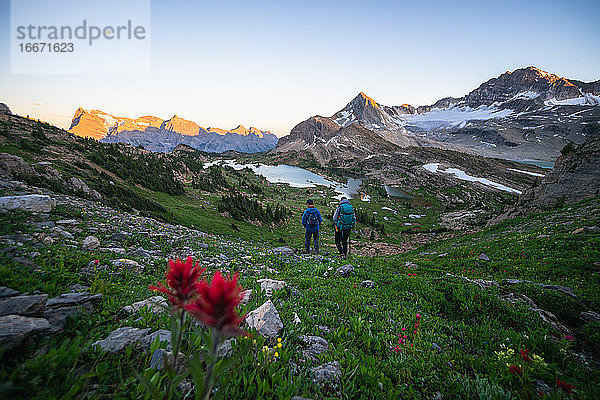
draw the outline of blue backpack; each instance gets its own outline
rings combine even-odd
[[[340,211],[338,217],[337,223],[337,227],[343,230],[353,229],[355,225],[356,221],[353,206],[347,203],[345,203],[340,205]]]

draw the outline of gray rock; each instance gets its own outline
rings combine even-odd
[[[14,314],[26,316],[42,316],[46,306],[47,294],[42,294],[40,295],[22,295],[2,298],[0,301],[0,316],[2,316]]]
[[[122,308],[122,311],[129,314],[136,312],[143,308],[147,308],[149,312],[155,314],[159,314],[164,312],[168,309],[168,305],[167,301],[164,297],[160,296],[154,296],[143,300],[129,305]]]
[[[263,278],[265,279],[260,279],[256,281],[261,284],[261,290],[265,292],[266,296],[270,297],[271,296],[273,291],[282,289],[286,286],[286,282],[285,281],[269,279],[267,278]]]
[[[10,288],[2,286],[0,286],[0,298],[7,297],[15,296],[19,294],[19,292]]]
[[[19,196],[6,196],[0,197],[0,210],[21,210],[23,211],[43,213],[50,212],[54,206],[54,202],[52,198],[46,195],[23,195]]]
[[[328,349],[328,344],[327,340],[321,337],[317,336],[312,336],[300,335],[299,338],[304,344],[306,347],[302,353],[305,357],[313,361],[318,361],[318,355],[321,354],[326,353]]]
[[[172,351],[168,351],[164,349],[158,349],[153,352],[150,362],[150,368],[161,371],[165,371],[169,365],[173,366],[174,362],[174,354]],[[180,352],[178,357],[177,364],[178,364],[176,369],[178,373],[182,372],[186,367],[186,363],[185,354]]]
[[[99,247],[100,243],[97,237],[93,236],[88,236],[83,240],[82,247],[84,249],[95,249]]]
[[[319,384],[330,382],[338,382],[341,377],[342,373],[339,361],[332,361],[334,362],[327,363],[311,369],[311,371],[314,375],[313,382]]]
[[[19,346],[24,340],[33,335],[44,333],[50,329],[50,324],[46,319],[40,318],[34,318],[16,315],[5,316],[0,317],[0,348],[3,348],[9,351]]]
[[[271,340],[276,339],[279,331],[284,327],[279,314],[271,300],[267,300],[264,304],[249,313],[246,318],[247,325],[252,329],[256,329],[262,336]]]
[[[361,286],[368,288],[374,288],[375,286],[374,282],[370,280],[365,280],[361,282]]]
[[[155,339],[158,337],[160,342],[167,342],[167,347],[166,345],[167,350],[171,350],[171,331],[167,330],[158,330],[144,337],[141,342],[144,347],[150,348]]]
[[[233,353],[233,346],[236,342],[236,341],[233,337],[222,342],[219,346],[217,350],[217,357],[228,357],[232,355]]]
[[[66,220],[59,220],[55,222],[56,225],[60,225],[62,227],[74,227],[80,224],[79,221],[78,221],[74,219],[68,219]]]
[[[477,258],[480,260],[486,261],[490,261],[490,259],[485,253],[481,253],[479,257]]]
[[[100,200],[101,196],[96,190],[92,189],[83,181],[79,178],[73,177],[68,180],[68,183],[73,191],[80,192],[85,194],[89,196],[94,200]]]
[[[118,232],[114,234],[110,237],[111,242],[112,241],[121,242],[127,239],[130,235],[129,233],[125,232]]]
[[[84,292],[89,290],[90,288],[89,286],[85,286],[80,284],[73,284],[69,286],[69,290],[72,292]]]
[[[274,254],[287,255],[292,255],[294,254],[294,250],[289,247],[285,246],[283,247],[281,247],[273,248],[272,251]]]
[[[536,390],[537,393],[543,393],[547,396],[551,394],[553,392],[553,388],[544,381],[542,380],[537,379],[533,381],[533,385]]]
[[[554,314],[548,311],[541,309],[537,305],[533,300],[522,294],[510,293],[508,294],[499,296],[500,299],[514,304],[520,302],[522,302],[528,305],[530,310],[538,314],[543,321],[555,329],[562,334],[565,335],[573,336],[573,333],[564,325],[558,320]]]
[[[558,291],[571,297],[575,298],[577,297],[574,293],[573,289],[569,287],[558,285],[538,283],[526,280],[508,279],[504,279],[503,281],[509,284],[516,284],[525,283],[540,286],[546,289]]]
[[[63,330],[65,325],[68,318],[84,310],[84,308],[80,306],[66,306],[68,307],[52,308],[48,309],[44,312],[43,316],[51,325],[50,329],[48,333],[52,334]]]
[[[137,273],[141,273],[144,269],[144,266],[137,262],[133,260],[127,259],[121,258],[123,259],[113,260],[112,263],[113,265],[118,268]]]
[[[50,299],[46,302],[46,308],[55,308],[71,306],[79,305],[83,305],[87,303],[97,302],[101,300],[103,294],[97,294],[93,295],[86,292],[75,292],[71,293],[62,294],[54,298]]]
[[[290,399],[293,400],[314,400],[310,398],[306,398],[301,396],[294,396]]]
[[[122,327],[111,332],[107,337],[92,344],[92,347],[98,347],[105,351],[113,353],[118,353],[130,345],[140,342],[148,335],[151,330],[150,328],[141,329],[130,327]]]
[[[587,323],[596,322],[600,321],[600,314],[592,311],[584,311],[580,313],[580,318],[586,322]]]
[[[349,264],[347,264],[336,269],[336,273],[340,276],[345,277],[350,276],[354,271],[355,270],[353,266]]]
[[[146,250],[141,247],[138,248],[138,249],[130,253],[129,256],[141,258],[146,259],[151,258],[152,256],[149,251]]]

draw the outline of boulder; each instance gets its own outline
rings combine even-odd
[[[477,258],[480,260],[486,261],[490,261],[490,259],[488,255],[484,253],[481,253],[479,257]]]
[[[267,278],[263,278],[265,279],[260,279],[256,281],[261,284],[261,290],[265,292],[268,297],[270,297],[271,296],[273,291],[282,289],[286,286],[286,282],[285,281],[269,279]]]
[[[321,337],[317,336],[312,336],[300,335],[298,338],[303,342],[306,347],[302,353],[305,357],[313,361],[318,361],[318,355],[327,352],[328,348],[328,344],[327,340]]]
[[[600,314],[592,311],[584,311],[580,313],[580,318],[586,322],[587,323],[595,322],[599,322],[600,320]]]
[[[370,280],[365,280],[361,282],[361,286],[368,288],[374,288],[375,286],[374,282]]]
[[[9,351],[19,346],[24,340],[33,335],[43,333],[50,329],[50,324],[45,318],[34,318],[16,315],[9,315],[7,316],[0,317],[0,348],[3,348]]]
[[[73,191],[83,193],[88,196],[95,200],[100,200],[101,196],[96,190],[92,189],[83,181],[79,178],[75,177],[71,177],[68,181],[69,186]]]
[[[108,352],[115,353],[121,352],[123,350],[128,346],[140,342],[148,335],[151,330],[151,328],[140,329],[131,327],[122,327],[111,332],[105,339],[97,341],[91,345],[94,347],[98,347],[103,350]]]
[[[19,294],[19,292],[10,288],[2,286],[0,286],[0,298],[7,297],[15,296]]]
[[[54,298],[50,299],[46,302],[46,308],[55,308],[72,306],[83,305],[87,303],[97,302],[101,300],[103,294],[97,294],[93,295],[86,292],[75,292],[71,293],[62,294]]]
[[[273,341],[277,336],[278,332],[284,327],[279,314],[271,300],[267,300],[264,304],[247,314],[246,320],[245,320],[250,329],[255,329],[264,337]]]
[[[52,334],[63,330],[68,318],[72,316],[83,310],[81,306],[66,306],[68,307],[52,308],[48,309],[44,312],[43,316],[50,324],[50,328],[48,333]]]
[[[98,248],[100,245],[100,243],[97,237],[93,236],[88,236],[83,240],[82,247],[83,249],[87,249],[89,250]]]
[[[133,260],[123,258],[121,259],[111,261],[113,265],[119,269],[123,269],[131,272],[140,273],[144,270],[144,266],[137,262]]]
[[[160,342],[167,342],[166,350],[171,350],[171,331],[162,329],[164,330],[159,330],[149,334],[142,339],[141,342],[144,347],[150,348],[155,339],[158,337]]]
[[[31,166],[20,157],[5,153],[0,153],[0,177],[8,179],[14,179],[26,176],[34,176],[38,174]]]
[[[292,255],[294,254],[294,250],[289,247],[285,246],[283,247],[281,247],[273,248],[272,251],[274,254],[287,255]]]
[[[14,314],[26,316],[42,316],[46,306],[47,294],[42,294],[40,295],[21,295],[2,298],[0,301],[0,316],[2,316]]]
[[[54,202],[52,198],[46,195],[21,195],[19,196],[6,196],[0,197],[0,210],[4,210],[8,211],[13,210],[18,210],[31,212],[48,213],[54,208]]]
[[[314,375],[313,382],[318,384],[322,384],[328,382],[338,382],[341,377],[342,373],[339,361],[332,361],[334,362],[327,363],[311,369],[311,371]]]
[[[346,277],[351,275],[354,271],[355,270],[353,266],[349,264],[337,268],[336,272],[339,276]]]
[[[159,314],[168,310],[168,305],[167,301],[164,297],[160,296],[154,296],[141,301],[140,301],[124,307],[122,309],[123,313],[131,314],[138,311],[143,308],[147,308],[149,312],[155,314]]]

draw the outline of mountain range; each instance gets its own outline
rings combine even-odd
[[[277,142],[277,137],[268,131],[263,131],[253,127],[246,128],[241,125],[229,130],[211,127],[207,128],[202,127],[194,122],[181,118],[176,115],[169,119],[163,120],[154,116],[144,116],[137,118],[116,117],[99,110],[89,110],[78,108],[73,118],[69,131],[77,136],[88,137],[107,143],[126,143],[136,146],[141,146],[148,150],[158,152],[168,152],[174,149],[180,143],[202,151],[219,153],[231,150],[247,153],[263,152],[274,148]]]
[[[296,125],[288,135],[278,141],[277,151],[308,151],[323,163],[339,156],[352,154],[357,157],[367,157],[377,153],[378,149],[393,145],[401,147],[428,146],[474,153],[479,155],[522,160],[554,160],[568,142],[581,143],[599,128],[600,114],[600,80],[587,83],[576,80],[569,80],[533,67],[528,67],[503,74],[484,83],[463,97],[457,98],[449,97],[438,100],[432,105],[415,107],[411,105],[387,106],[379,103],[361,92],[342,109],[330,117],[314,116]]]

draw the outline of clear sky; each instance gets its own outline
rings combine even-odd
[[[287,134],[294,125],[315,114],[333,115],[362,90],[382,104],[430,104],[442,97],[464,95],[481,83],[506,71],[531,65],[567,78],[589,81],[600,79],[600,0],[544,1],[352,1],[152,1],[151,44],[151,72],[142,74],[10,74],[10,1],[0,0],[0,101],[8,104],[15,113],[35,116],[67,129],[77,107],[100,109],[112,115],[134,117],[149,115],[168,118],[175,114],[204,126],[231,128],[241,124],[271,131],[280,136]]]

